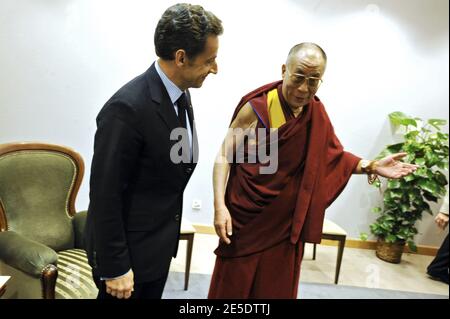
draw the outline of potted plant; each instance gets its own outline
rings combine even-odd
[[[385,186],[378,179],[373,185],[379,189],[383,197],[383,207],[375,207],[371,210],[379,215],[375,222],[370,225],[370,232],[378,238],[376,254],[379,258],[392,263],[399,263],[406,243],[411,251],[418,251],[413,238],[418,233],[416,222],[421,219],[424,212],[432,214],[429,202],[437,202],[445,193],[446,178],[442,171],[448,171],[448,163],[449,149],[448,142],[449,134],[441,132],[442,126],[446,125],[446,120],[438,119],[430,119],[425,122],[419,118],[412,118],[400,112],[389,113],[390,122],[395,126],[404,129],[403,142],[389,145],[381,152],[377,159],[398,152],[404,152],[409,153],[403,161],[421,166],[416,172],[403,178],[395,180],[388,179]],[[368,235],[362,232],[361,239],[366,240]]]

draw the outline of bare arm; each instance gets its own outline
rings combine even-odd
[[[406,153],[397,153],[387,156],[384,158],[377,161],[369,161],[372,163],[363,171],[362,165],[365,160],[361,160],[358,164],[353,173],[356,174],[368,173],[369,174],[376,174],[388,178],[396,179],[404,177],[414,172],[420,166],[399,161],[399,160],[408,155]]]
[[[230,169],[230,161],[232,160],[236,150],[240,147],[244,139],[246,130],[256,127],[257,121],[257,117],[249,103],[246,103],[241,109],[232,123],[222,144],[221,148],[216,157],[213,172],[214,206],[215,211],[214,224],[217,235],[227,244],[231,243],[230,239],[227,237],[232,235],[232,222],[230,214],[226,206],[224,197]]]

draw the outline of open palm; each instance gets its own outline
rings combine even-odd
[[[379,175],[387,178],[396,179],[404,177],[416,171],[419,166],[417,165],[406,163],[398,161],[407,155],[407,153],[397,153],[388,156],[378,161],[375,169],[375,173]]]

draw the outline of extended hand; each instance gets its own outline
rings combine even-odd
[[[232,221],[231,216],[227,208],[225,207],[221,207],[223,208],[216,209],[215,212],[214,224],[215,230],[217,234],[220,238],[223,241],[227,244],[231,244],[231,240],[227,237],[232,235]]]
[[[436,224],[443,230],[446,228],[449,222],[449,216],[445,214],[441,213],[440,213],[436,216],[435,220]]]
[[[106,288],[106,292],[111,295],[119,299],[127,299],[130,297],[133,290],[134,282],[134,275],[131,269],[128,273],[116,279],[109,280],[105,280]]]
[[[375,169],[375,173],[379,175],[387,178],[396,179],[404,177],[416,171],[419,166],[412,164],[404,163],[398,160],[408,155],[405,153],[397,153],[388,156],[378,161]]]

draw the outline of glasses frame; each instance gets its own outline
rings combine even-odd
[[[311,77],[305,75],[300,73],[291,73],[286,67],[286,71],[287,71],[292,82],[297,85],[300,86],[306,81],[307,85],[310,89],[318,89],[321,85],[323,82],[322,78],[316,77],[311,76]],[[318,80],[318,84],[313,86],[310,85],[310,79],[317,80]],[[300,82],[298,82],[298,76],[303,77],[303,80]],[[297,77],[297,79],[294,79],[294,77]]]

